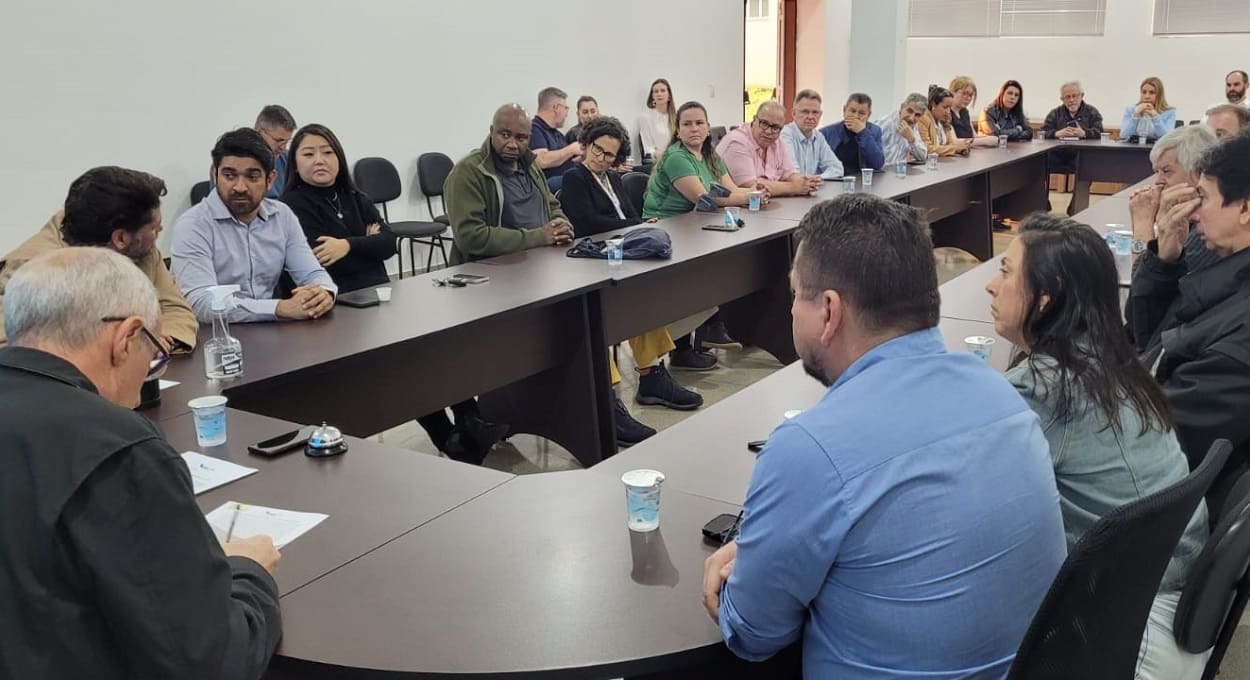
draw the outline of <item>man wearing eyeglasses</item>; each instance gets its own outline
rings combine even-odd
[[[762,103],[750,125],[739,127],[725,135],[716,148],[735,184],[739,186],[754,189],[761,184],[768,188],[771,196],[785,196],[808,195],[820,186],[821,180],[818,176],[800,174],[781,139],[785,116],[784,107],[774,100]]]
[[[8,280],[28,261],[40,254],[70,246],[93,246],[109,248],[126,256],[149,278],[159,297],[162,340],[175,353],[190,352],[196,344],[198,322],[165,264],[155,242],[162,229],[161,198],[167,191],[161,179],[144,172],[113,166],[103,166],[89,170],[71,183],[63,209],[55,214],[42,229],[0,260],[0,300],[4,296]],[[5,344],[5,335],[0,328],[0,347]]]
[[[0,677],[113,679],[172,677],[203,679],[256,678],[263,673],[282,634],[277,588],[272,576],[280,557],[267,535],[221,544],[196,504],[186,464],[149,420],[133,412],[143,381],[159,373],[169,357],[160,339],[158,299],[149,279],[129,259],[107,248],[70,246],[36,256],[14,274],[2,305],[10,344],[0,351],[0,431],[6,443],[0,461]]]
[[[843,176],[843,165],[834,153],[823,135],[816,133],[822,116],[822,97],[814,90],[806,89],[800,91],[796,96],[793,109],[793,121],[782,128],[781,137],[789,152],[798,172],[809,175],[815,175],[827,179],[837,179]]]
[[[278,198],[282,192],[285,185],[287,170],[287,146],[296,128],[296,123],[291,113],[284,107],[276,104],[264,106],[258,115],[254,128],[262,137],[273,153],[274,161],[275,180],[266,194],[267,198]]]
[[[538,110],[532,121],[530,146],[552,192],[558,192],[562,186],[563,174],[574,166],[576,161],[584,153],[580,143],[567,141],[564,134],[558,129],[564,126],[569,112],[566,93],[558,88],[548,87],[540,91],[538,97]]]
[[[912,92],[903,102],[898,110],[875,122],[881,130],[885,167],[890,168],[899,163],[909,160],[924,161],[927,156],[927,148],[920,135],[917,122],[927,109],[928,99],[926,95]]]

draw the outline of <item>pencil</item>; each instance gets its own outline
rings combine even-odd
[[[239,509],[239,505],[237,502],[233,504],[233,509],[230,523],[227,532],[225,540],[227,543],[231,541],[233,532],[238,515]]]

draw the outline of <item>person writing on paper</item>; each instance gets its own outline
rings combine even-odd
[[[951,82],[948,89],[954,94],[951,120],[952,126],[958,138],[972,140],[972,147],[997,147],[997,137],[978,134],[976,121],[971,120],[970,107],[975,104],[978,91],[975,83],[969,76],[956,76]]]
[[[272,153],[259,133],[252,129],[242,128],[222,134],[212,150],[215,189],[202,201],[182,214],[175,223],[171,255],[171,272],[201,322],[213,321],[211,286],[239,284],[238,306],[228,312],[230,322],[249,322],[316,319],[331,311],[338,288],[313,253],[296,216],[286,204],[264,197],[275,179]],[[280,280],[285,271],[296,284],[288,297],[280,297]]]
[[[818,176],[824,179],[838,179],[843,175],[842,163],[833,152],[824,136],[817,133],[822,113],[822,98],[815,90],[805,89],[796,94],[793,110],[794,120],[783,128],[781,136],[798,171],[805,175]]]
[[[396,237],[369,197],[359,190],[351,176],[343,147],[334,133],[323,125],[311,124],[300,129],[291,140],[289,165],[296,171],[289,175],[281,199],[294,212],[314,254],[342,293],[389,283],[385,262],[396,254]]]
[[[792,196],[809,195],[820,186],[821,180],[819,176],[799,174],[788,154],[780,135],[784,126],[785,108],[774,99],[761,104],[752,122],[728,132],[717,146],[716,151],[724,161],[731,178],[736,185],[753,190],[762,185],[767,188],[771,196]]]
[[[929,91],[927,109],[917,124],[920,137],[929,153],[942,157],[958,155],[968,155],[972,144],[972,139],[958,138],[951,124],[951,110],[954,100],[954,94],[946,88],[931,84]]]
[[[1116,261],[1104,238],[1087,225],[1039,212],[1024,219],[1019,233],[1004,253],[998,275],[987,285],[996,332],[1019,350],[1005,376],[1039,416],[1049,445],[1069,550],[1104,514],[1183,481],[1190,467],[1179,443],[1165,395],[1138,357],[1122,328]],[[1195,680],[1202,675],[1206,654],[1191,654],[1179,647],[1173,634],[1173,622],[1182,590],[1207,537],[1207,512],[1201,503],[1174,549],[1150,614],[1135,677],[1142,680]]]
[[[194,313],[179,289],[155,244],[162,229],[161,199],[166,190],[164,181],[145,172],[112,166],[91,168],[71,183],[63,209],[54,214],[44,227],[0,260],[0,301],[8,281],[25,262],[42,253],[70,246],[93,246],[108,247],[129,257],[148,277],[157,291],[160,302],[163,340],[173,353],[187,353],[195,348],[199,325]],[[0,327],[0,347],[6,341]]]
[[[0,678],[45,678],[230,680],[261,677],[282,635],[278,590],[272,576],[281,556],[266,535],[221,544],[196,504],[188,467],[149,419],[134,413],[143,381],[162,372],[169,355],[159,336],[160,307],[150,279],[130,259],[107,248],[67,247],[36,256],[14,274],[2,305],[9,345],[0,350],[0,431],[5,434],[4,455],[0,456]]]
[[[1120,135],[1122,139],[1144,136],[1149,140],[1157,140],[1176,128],[1176,110],[1168,105],[1164,91],[1164,87],[1160,78],[1151,76],[1143,80],[1139,89],[1139,102],[1126,108],[1122,119]]]
[[[744,503],[739,537],[705,560],[703,602],[730,650],[745,659],[760,661],[801,639],[803,677],[824,679],[931,678],[1003,678],[1037,608],[1066,555],[1058,493],[1038,416],[984,360],[967,352],[948,352],[939,329],[939,295],[929,227],[915,209],[861,192],[816,204],[799,223],[799,244],[790,274],[794,345],[806,372],[829,389],[819,403],[777,426],[758,455]],[[900,428],[896,414],[905,412],[921,420]]]

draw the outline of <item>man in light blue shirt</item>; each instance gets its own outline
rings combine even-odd
[[[927,109],[928,96],[918,93],[911,93],[904,101],[898,110],[875,122],[882,131],[882,141],[886,168],[891,168],[898,163],[905,162],[910,158],[923,162],[927,156],[927,148],[919,133],[917,122]]]
[[[807,372],[831,388],[819,404],[778,426],[759,455],[744,505],[740,537],[707,559],[703,600],[735,655],[759,661],[800,640],[806,678],[1002,678],[1035,612],[1066,555],[1059,501],[1046,441],[1033,410],[986,363],[969,353],[948,354],[937,328],[939,299],[929,231],[915,209],[866,194],[853,194],[814,206],[800,225],[800,244],[791,274],[794,344]]]
[[[221,135],[212,152],[215,190],[175,221],[171,256],[171,272],[200,322],[212,321],[210,286],[239,284],[238,304],[227,316],[231,322],[243,322],[319,318],[332,308],[337,287],[311,250],[296,216],[284,203],[263,197],[274,181],[273,156],[263,137],[254,129],[242,128]],[[289,298],[279,300],[279,281],[284,271],[290,275],[295,285]]]
[[[811,89],[803,89],[796,95],[793,111],[794,120],[783,128],[781,137],[799,173],[810,176],[819,176],[823,179],[837,179],[843,175],[843,167],[841,162],[836,156],[823,135],[816,133],[822,114],[822,100],[820,94]]]
[[[296,123],[290,111],[281,105],[272,104],[263,107],[258,116],[254,126],[273,154],[275,177],[270,189],[265,193],[268,198],[278,198],[284,190],[287,176],[287,148],[296,128]]]

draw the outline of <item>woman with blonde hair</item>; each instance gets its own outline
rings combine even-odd
[[[1160,78],[1153,76],[1142,80],[1139,90],[1140,95],[1137,103],[1126,108],[1121,124],[1120,137],[1124,139],[1143,136],[1151,140],[1161,138],[1176,127],[1176,110],[1168,105],[1165,95],[1163,83]]]
[[[975,83],[970,77],[961,75],[952,79],[949,88],[953,95],[951,110],[951,124],[956,136],[961,139],[972,139],[971,146],[992,147],[997,145],[997,138],[977,134],[969,112],[977,97],[977,87]]]

